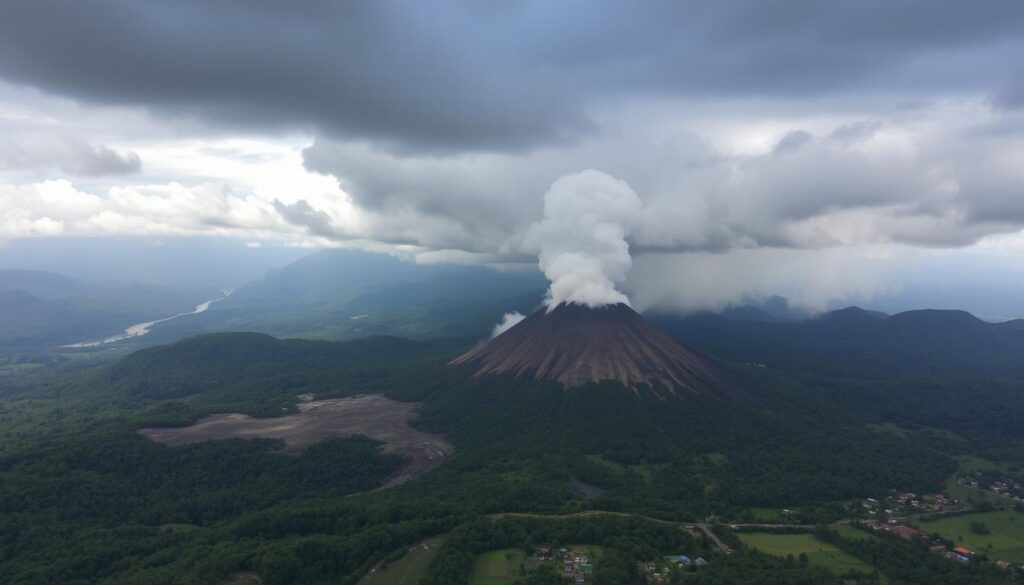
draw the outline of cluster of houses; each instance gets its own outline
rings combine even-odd
[[[639,568],[646,578],[646,582],[652,585],[662,585],[668,583],[673,568],[699,568],[707,566],[708,562],[702,557],[698,557],[693,559],[686,555],[679,554],[664,557],[660,562],[652,561],[639,563]]]
[[[557,560],[562,562],[562,572],[568,577],[573,580],[576,585],[582,585],[592,576],[594,567],[588,554],[563,548],[555,551],[550,547],[542,546],[538,550],[534,560],[541,561],[548,561]]]
[[[931,549],[936,552],[942,552],[947,559],[962,563],[968,563],[977,555],[974,551],[967,547],[963,546],[958,546],[950,550],[945,550],[945,546],[935,545]],[[1019,574],[1024,574],[1024,564],[1013,567],[1010,562],[1003,560],[997,560],[995,563],[997,567],[1005,571],[1015,570]]]
[[[879,522],[869,521],[862,524],[875,531],[889,532],[908,540],[924,540],[929,537],[926,533],[906,525],[901,524],[893,519],[886,522]]]
[[[991,484],[989,489],[994,492],[1003,496],[1012,498],[1016,501],[1024,501],[1024,488],[1021,483],[1017,482],[1003,481],[996,481]]]
[[[972,476],[962,476],[958,477],[958,481],[961,485],[989,491],[1014,500],[1018,502],[1024,502],[1024,485],[1018,480],[1000,475],[995,475],[988,473],[977,472]]]
[[[942,553],[948,559],[961,563],[968,563],[975,558],[976,553],[968,547],[962,546],[958,546],[950,550],[946,550],[944,546],[938,544],[931,547],[933,551]],[[1003,560],[997,560],[995,563],[997,567],[1005,571],[1013,570],[1024,575],[1024,565],[1020,565],[1013,567],[1010,562]]]
[[[861,507],[866,515],[879,517],[886,516],[944,512],[961,509],[965,506],[958,500],[951,498],[942,493],[919,495],[907,492],[894,492],[889,496],[880,500],[869,497],[861,503]]]
[[[890,520],[886,522],[866,522],[862,524],[876,531],[882,531],[892,533],[908,540],[925,541],[929,539],[929,535],[923,531],[901,524],[894,520]],[[966,546],[957,546],[950,549],[946,542],[939,539],[930,543],[929,550],[934,553],[939,554],[950,560],[962,563],[969,563],[977,554]],[[1009,562],[1000,560],[995,563],[1001,569],[1008,570],[1012,567]]]

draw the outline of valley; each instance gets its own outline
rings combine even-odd
[[[122,333],[97,340],[83,341],[62,346],[70,349],[95,347],[103,345],[116,343],[149,334],[153,327],[159,324],[191,315],[195,315],[206,312],[212,304],[225,299],[231,294],[232,289],[224,289],[219,297],[204,301],[196,306],[193,310],[176,314],[171,316],[132,325],[125,329]]]
[[[626,308],[541,310],[487,342],[495,305],[536,307],[537,297],[486,298],[435,313],[425,305],[416,326],[388,303],[405,303],[407,268],[388,263],[388,285],[349,283],[325,309],[304,302],[283,310],[301,271],[243,288],[190,318],[170,321],[108,353],[77,347],[48,361],[7,367],[0,399],[0,526],[32,526],[31,530],[1,531],[0,567],[21,583],[36,585],[35,574],[70,583],[217,583],[233,575],[267,585],[537,583],[569,576],[595,585],[633,583],[691,584],[752,582],[874,585],[880,583],[980,585],[1013,583],[1019,562],[1016,501],[1024,460],[1017,366],[1005,357],[1024,349],[1024,330],[967,320],[955,312],[889,316],[846,310],[794,322],[749,321],[715,315],[645,316]],[[278,337],[264,333],[215,331],[227,323],[245,323],[262,310],[259,323],[344,323],[337,340]],[[580,568],[535,558],[541,547],[602,550]],[[390,335],[347,336],[403,322],[422,334],[411,339]],[[306,262],[361,261],[364,256],[327,256]],[[952,555],[959,546],[972,549],[965,562]]]
[[[385,0],[252,1],[4,0],[0,2],[0,585],[1024,585],[1024,4],[1024,0],[766,1],[747,0],[508,2]]]

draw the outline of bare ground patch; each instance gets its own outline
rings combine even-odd
[[[299,413],[276,418],[260,419],[237,413],[217,414],[206,417],[187,427],[152,427],[140,429],[139,433],[154,441],[171,446],[177,446],[212,440],[235,438],[271,438],[285,440],[284,452],[295,454],[326,438],[363,435],[382,442],[383,453],[402,455],[407,459],[406,465],[378,489],[384,489],[402,484],[428,471],[442,462],[443,458],[454,452],[454,447],[441,437],[420,431],[409,426],[407,422],[416,417],[416,403],[394,401],[378,394],[307,402],[299,405]]]

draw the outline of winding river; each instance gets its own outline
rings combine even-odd
[[[224,289],[220,297],[202,302],[191,311],[180,313],[175,315],[152,321],[135,324],[127,328],[121,333],[98,340],[89,340],[63,346],[65,348],[86,348],[115,343],[148,334],[154,325],[187,316],[202,313],[208,310],[211,305],[230,296],[234,289]]]

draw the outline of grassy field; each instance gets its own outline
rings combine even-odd
[[[1015,562],[1024,562],[1024,513],[1012,511],[992,511],[938,519],[933,521],[920,523],[920,528],[929,533],[936,533],[957,543],[979,552],[984,552],[994,559]],[[971,532],[969,524],[973,521],[982,522],[989,527],[990,533],[984,535]]]
[[[955,458],[958,463],[960,474],[970,474],[976,471],[998,471],[1012,475],[1015,471],[1019,472],[1015,465],[1004,462],[996,462],[968,455],[960,455]]]
[[[491,551],[480,555],[475,559],[473,569],[469,581],[469,585],[511,585],[519,576],[519,568],[521,563],[525,566],[526,559],[521,549],[500,549],[502,550]]]
[[[841,536],[848,539],[855,539],[864,540],[878,538],[873,535],[854,527],[847,523],[832,524],[830,528],[837,532]]]
[[[502,549],[481,554],[475,559],[473,569],[469,581],[469,585],[510,585],[520,578],[520,565],[526,571],[533,571],[544,562],[525,557],[521,549]],[[581,544],[571,544],[564,547],[574,552],[587,554],[593,563],[603,552],[603,548],[597,545]],[[546,561],[557,568],[561,567],[561,561]]]
[[[603,547],[597,545],[587,544],[569,544],[564,547],[575,552],[582,552],[587,554],[593,558],[599,557],[603,553],[604,549]]]
[[[779,520],[781,516],[779,509],[767,508],[750,508],[750,510],[754,516],[755,520],[759,522],[770,522]]]
[[[443,538],[439,537],[424,541],[411,548],[405,556],[384,568],[379,568],[373,571],[360,581],[358,585],[417,585],[423,577],[427,567],[435,555]]]
[[[1011,503],[1012,499],[977,488],[959,484],[955,478],[950,478],[945,481],[944,492],[946,496],[963,502],[979,502],[988,501],[994,504],[1000,504]]]
[[[853,569],[870,574],[875,570],[865,563],[830,544],[819,541],[810,534],[780,534],[758,533],[740,533],[740,539],[748,546],[757,549],[764,553],[784,557],[791,554],[796,558],[801,553],[806,553],[810,564],[823,567],[839,575],[844,574]]]

